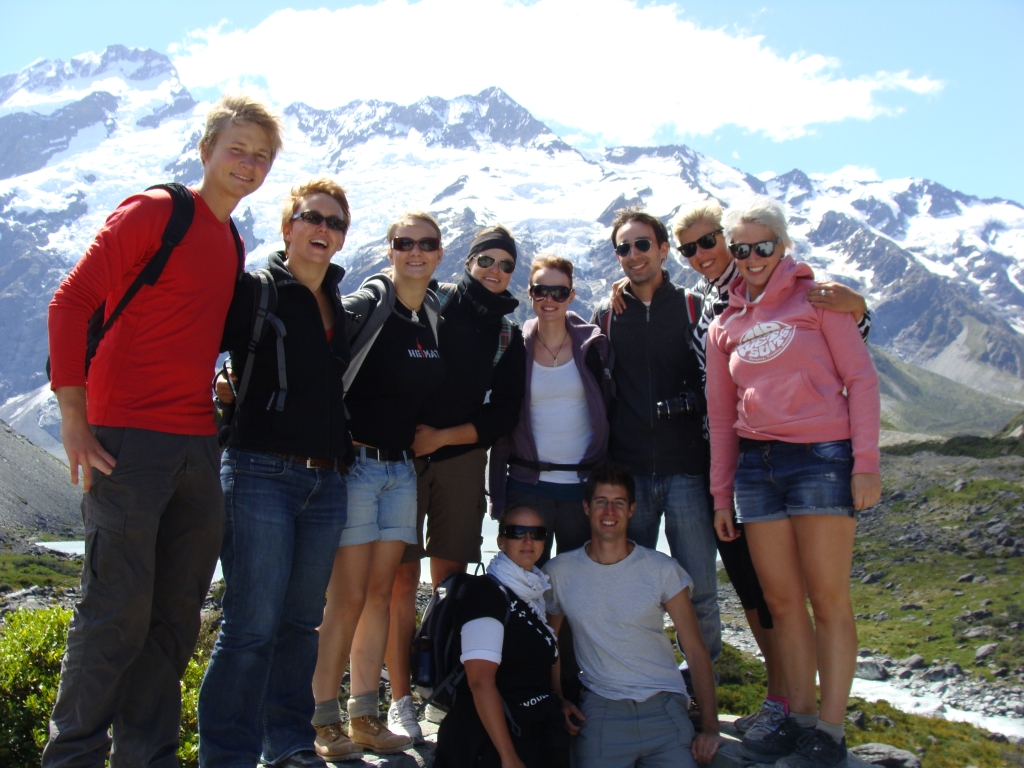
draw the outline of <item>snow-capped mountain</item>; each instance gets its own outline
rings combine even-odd
[[[458,275],[472,235],[483,225],[501,222],[513,230],[527,256],[550,250],[573,259],[578,269],[578,293],[583,305],[591,305],[620,273],[608,238],[615,209],[638,202],[666,221],[681,208],[712,195],[728,206],[754,193],[771,195],[786,203],[799,258],[812,263],[818,275],[850,283],[867,294],[875,315],[872,341],[908,361],[988,392],[1024,402],[1024,207],[1011,201],[965,195],[924,179],[867,180],[853,172],[811,177],[796,169],[765,181],[684,146],[622,147],[583,153],[572,148],[497,87],[453,99],[427,98],[410,105],[361,100],[327,112],[299,103],[279,106],[287,127],[284,149],[262,189],[242,202],[235,216],[255,264],[279,247],[279,201],[290,186],[314,176],[329,174],[349,190],[354,222],[339,261],[347,267],[346,289],[381,264],[387,224],[407,208],[432,210],[444,226],[446,250],[441,276]],[[202,175],[196,145],[209,103],[198,103],[179,81],[170,59],[151,50],[115,46],[68,61],[40,61],[0,79],[0,402],[44,385],[46,305],[60,279],[77,260],[108,213],[128,194],[161,180],[196,182]],[[693,273],[675,254],[671,270],[678,281],[690,282]],[[516,271],[512,289],[523,296],[527,269]]]

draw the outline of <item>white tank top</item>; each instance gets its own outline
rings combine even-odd
[[[590,422],[583,383],[574,360],[556,367],[547,367],[532,361],[530,419],[539,461],[561,464],[580,464],[593,437],[593,428]],[[540,481],[556,483],[580,483],[576,471],[561,470],[540,473]]]

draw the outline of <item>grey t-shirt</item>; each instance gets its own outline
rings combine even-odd
[[[643,701],[660,692],[687,693],[675,660],[671,642],[664,633],[664,604],[684,589],[692,587],[692,579],[676,560],[662,553],[637,545],[627,557],[615,564],[603,565],[591,560],[584,547],[561,554],[547,563],[543,569],[551,578],[551,590],[546,593],[547,612],[566,616],[572,628],[574,648],[581,671],[580,678],[586,688],[607,699]]]

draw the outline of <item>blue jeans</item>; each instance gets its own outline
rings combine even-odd
[[[656,547],[662,514],[666,522],[666,535],[671,553],[693,580],[692,600],[703,638],[713,661],[719,656],[721,649],[721,626],[717,596],[716,543],[704,477],[678,474],[666,476],[635,476],[636,488],[636,510],[628,525],[628,537],[641,545],[652,549]]]
[[[411,545],[417,542],[416,524],[417,516],[417,475],[412,458],[402,461],[379,461],[365,456],[365,450],[357,449],[357,456],[349,471],[348,486],[348,517],[338,546],[353,546],[379,541],[401,541]]]
[[[310,722],[314,707],[311,681],[317,658],[318,634],[337,543],[346,518],[347,502],[346,476],[330,469],[316,469],[269,454],[228,449],[222,460],[221,481],[225,499],[225,526],[221,557],[226,586],[223,601],[224,621],[200,690],[198,706],[200,744],[199,759],[202,768],[252,768],[261,757],[268,763],[278,763],[298,751],[311,750],[316,735]]]

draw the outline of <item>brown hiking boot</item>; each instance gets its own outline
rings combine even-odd
[[[345,733],[341,722],[337,722],[322,726],[315,726],[316,736],[314,744],[316,752],[323,757],[331,761],[344,761],[361,759],[363,752],[359,745],[355,744]]]
[[[357,745],[378,754],[387,754],[401,752],[412,746],[412,740],[407,736],[400,736],[389,731],[378,716],[363,716],[349,719],[349,738]]]

